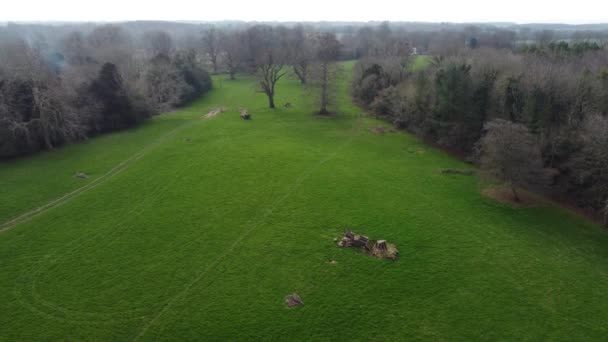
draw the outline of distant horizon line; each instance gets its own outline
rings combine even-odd
[[[131,19],[89,20],[62,20],[58,19],[42,20],[12,20],[0,19],[0,24],[87,24],[102,23],[100,24],[115,23],[144,22],[159,22],[188,24],[211,23],[233,22],[248,23],[286,23],[290,24],[299,23],[328,23],[351,24],[387,23],[406,24],[427,24],[450,25],[476,24],[489,25],[511,25],[515,26],[526,25],[550,25],[583,26],[608,25],[608,21],[602,22],[593,22],[575,23],[551,21],[533,21],[527,22],[505,21],[414,21],[402,20],[398,21],[392,20],[369,20],[365,21],[359,20],[252,20],[232,19],[210,20],[195,20],[181,19],[177,20],[165,19]]]

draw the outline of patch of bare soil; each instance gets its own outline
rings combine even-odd
[[[376,127],[370,128],[369,130],[373,133],[381,135],[387,133],[392,133],[396,132],[394,129],[385,127],[383,126],[378,126]]]
[[[226,108],[224,107],[218,107],[208,112],[206,115],[202,116],[203,119],[209,119],[213,118],[219,114],[220,114],[226,111]]]
[[[441,172],[443,174],[449,174],[462,175],[471,176],[475,174],[474,170],[466,169],[442,169]]]
[[[362,249],[367,254],[380,258],[384,258],[394,260],[396,259],[399,252],[395,245],[389,243],[385,240],[371,240],[366,236],[355,233],[349,230],[346,230],[342,238],[337,244],[341,247],[352,247]]]
[[[530,192],[525,190],[520,189],[516,189],[517,197],[509,187],[503,186],[491,186],[493,187],[488,187],[482,190],[482,194],[487,197],[491,199],[495,200],[501,203],[508,204],[514,207],[534,207],[540,205],[543,201],[541,197]]]
[[[291,308],[299,306],[304,305],[304,304],[302,300],[297,293],[293,293],[287,296],[286,295],[285,301],[286,305]]]

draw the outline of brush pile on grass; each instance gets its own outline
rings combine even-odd
[[[240,110],[240,117],[245,120],[250,120],[251,118],[251,116],[246,109],[242,108]]]
[[[349,230],[346,230],[342,238],[338,243],[339,246],[344,248],[349,247],[359,248],[368,254],[380,258],[384,258],[394,260],[397,258],[398,250],[395,245],[389,243],[385,240],[371,240],[366,236],[355,233]]]
[[[226,111],[226,108],[222,107],[217,108],[213,109],[206,114],[207,115],[202,116],[203,119],[211,119],[220,114]]]

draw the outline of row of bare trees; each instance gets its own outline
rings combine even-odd
[[[341,59],[342,45],[333,33],[322,33],[305,29],[302,25],[289,28],[280,26],[276,27],[265,25],[256,25],[245,29],[219,29],[213,26],[205,28],[202,32],[201,42],[209,63],[214,72],[227,72],[233,81],[239,72],[256,74],[258,81],[258,91],[266,95],[270,109],[276,107],[275,98],[277,83],[287,75],[293,75],[304,85],[311,89],[317,90],[319,102],[319,113],[325,115],[329,114],[337,81],[342,74],[337,61]]]
[[[201,67],[195,50],[175,49],[172,36],[162,31],[148,31],[136,38],[119,26],[111,25],[101,25],[86,33],[75,31],[56,37],[54,43],[33,42],[27,35],[0,35],[0,158],[13,157],[55,147],[68,142],[80,140],[96,134],[131,127],[153,114],[168,110],[191,100],[210,89],[212,80]]]

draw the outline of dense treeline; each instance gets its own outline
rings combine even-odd
[[[211,79],[198,62],[196,52],[191,49],[176,49],[170,36],[162,31],[151,31],[134,38],[118,25],[98,26],[86,34],[79,31],[72,31],[54,39],[52,45],[41,35],[34,36],[14,34],[0,35],[0,158],[12,157],[52,148],[67,142],[80,140],[93,135],[131,127],[154,114],[165,111],[190,101],[211,88]]]
[[[564,42],[537,43],[536,48],[518,49],[473,48],[466,40],[457,52],[429,57],[429,66],[422,70],[406,71],[407,57],[397,61],[394,56],[375,56],[362,59],[356,66],[352,87],[353,96],[379,116],[430,141],[449,149],[502,174],[501,178],[515,186],[547,191],[560,197],[574,199],[580,206],[598,209],[606,207],[608,199],[608,53],[598,43],[584,42],[571,44]],[[512,155],[514,150],[520,155],[538,156],[540,162],[534,171],[531,166],[536,165],[533,156],[525,163]],[[517,177],[507,175],[514,166],[519,166]],[[520,139],[506,139],[517,135]],[[494,163],[491,167],[484,160]]]

